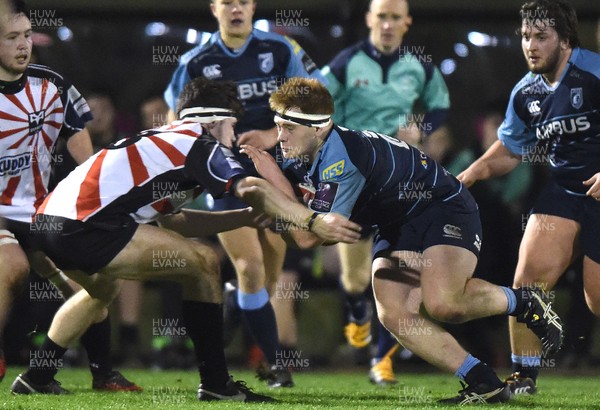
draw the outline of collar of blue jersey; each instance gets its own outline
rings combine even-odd
[[[223,120],[229,118],[235,118],[232,110],[227,109],[223,108],[211,107],[193,107],[184,109],[179,112],[179,120],[191,121],[201,123],[209,123]]]
[[[285,111],[284,113],[278,112],[275,113],[275,121],[278,118],[285,121],[304,126],[322,128],[326,127],[330,124],[331,120],[331,115],[325,114],[307,114],[299,112],[289,111]]]

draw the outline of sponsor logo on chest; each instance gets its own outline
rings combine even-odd
[[[44,109],[37,111],[28,114],[28,118],[29,132],[31,136],[41,131],[43,126],[46,114]]]

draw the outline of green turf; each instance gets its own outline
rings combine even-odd
[[[242,404],[227,402],[200,403],[195,399],[198,380],[197,375],[190,371],[160,371],[126,370],[124,374],[144,387],[145,391],[141,393],[96,393],[91,390],[91,379],[88,371],[77,369],[66,369],[60,372],[58,378],[66,388],[75,393],[68,396],[46,396],[42,395],[14,396],[8,390],[18,370],[11,368],[0,386],[0,409],[26,410],[135,409],[157,409],[162,410],[192,408],[223,409],[381,409],[430,409],[455,408],[434,404],[437,399],[454,394],[460,386],[452,375],[432,374],[398,374],[400,384],[389,388],[380,388],[367,383],[365,373],[349,373],[303,372],[295,374],[296,388],[271,391],[248,372],[233,372],[237,378],[245,378],[256,391],[271,395],[281,401],[276,404]],[[600,409],[600,377],[580,377],[551,375],[543,377],[539,395],[528,397],[520,397],[506,405],[493,405],[494,409],[514,408],[531,409]]]

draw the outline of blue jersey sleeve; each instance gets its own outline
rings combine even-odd
[[[345,150],[336,149],[323,154],[325,157],[318,169],[319,174],[317,175],[318,181],[315,194],[310,206],[314,210],[318,212],[334,212],[339,213],[349,218],[356,202],[365,185],[366,181],[365,177],[360,173],[358,169],[350,160]],[[331,158],[328,162],[327,157]]]
[[[316,190],[314,197],[310,204],[311,209],[321,213],[332,212],[340,213],[348,218],[350,218],[354,206],[365,184],[365,180],[355,167],[350,166],[345,171],[343,175],[338,178],[319,182],[315,188]],[[340,166],[340,164],[333,164],[333,166]]]
[[[357,168],[352,165],[348,171],[340,177],[337,182],[339,185],[339,190],[336,196],[331,209],[331,212],[339,213],[349,218],[350,218],[352,211],[357,200],[364,187],[366,181],[362,174],[358,170]],[[315,198],[318,196],[315,193]]]
[[[511,152],[516,155],[522,155],[526,152],[527,148],[536,144],[537,140],[534,130],[527,127],[526,123],[522,119],[517,112],[521,110],[515,105],[517,104],[516,97],[523,86],[523,80],[512,91],[504,120],[498,130],[498,137],[504,146]]]
[[[164,93],[164,98],[167,104],[172,111],[176,113],[176,108],[177,100],[182,90],[187,83],[191,81],[191,79],[188,73],[187,67],[188,66],[184,64],[179,66],[176,70],[167,88]]]
[[[206,42],[206,38],[202,44],[190,50],[181,56],[179,63],[179,65],[173,75],[164,93],[164,98],[171,111],[176,112],[176,107],[178,98],[182,90],[187,83],[191,81],[188,69],[188,64],[192,58],[196,56]]]

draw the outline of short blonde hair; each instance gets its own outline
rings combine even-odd
[[[296,77],[291,78],[282,85],[270,96],[269,103],[272,110],[280,113],[284,113],[288,110],[295,108],[306,114],[316,114],[331,115],[334,111],[334,103],[333,98],[325,86],[315,79]]]

